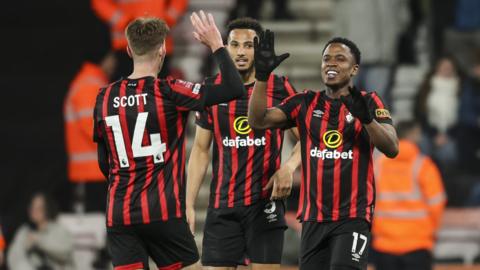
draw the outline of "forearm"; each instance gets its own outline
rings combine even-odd
[[[389,130],[381,124],[374,120],[369,124],[364,125],[370,137],[371,141],[377,149],[378,149],[388,157],[393,159],[398,153],[398,139],[396,134],[393,128]]]
[[[294,172],[301,163],[301,148],[300,141],[298,141],[294,147],[292,151],[292,153],[288,160],[284,163],[284,166],[287,166],[292,173]]]
[[[227,52],[225,48],[220,48],[215,51],[213,55],[217,63],[218,63],[221,75],[221,83],[218,85],[210,85],[206,86],[205,101],[205,106],[209,106],[233,100],[242,96],[244,92],[244,86],[239,74],[235,66]]]
[[[186,200],[186,204],[187,208],[189,207],[194,208],[196,199],[198,195],[201,186],[204,180],[210,159],[208,151],[203,151],[197,147],[194,146],[190,155],[187,171],[187,177]]]
[[[253,128],[258,129],[265,129],[269,127],[266,123],[265,118],[267,111],[267,94],[266,96],[267,82],[265,81],[259,81],[257,80],[254,86],[253,92],[249,102],[248,115],[248,119],[249,123]]]

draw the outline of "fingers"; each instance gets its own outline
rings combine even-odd
[[[197,32],[193,32],[193,35],[196,40],[200,42],[201,42],[201,40],[199,34]]]
[[[216,26],[216,25],[213,15],[210,13],[208,13],[208,20],[210,25],[212,26]]]
[[[196,32],[206,32],[207,30],[211,25],[210,20],[205,13],[201,10],[198,15],[196,12],[193,12],[190,18],[192,23],[192,24],[196,30],[199,30]],[[208,14],[211,18],[211,20],[213,20],[213,16],[210,15],[212,14]]]
[[[254,50],[257,51],[258,51],[259,47],[259,38],[255,36],[254,39]]]
[[[292,187],[291,183],[290,185],[285,183],[281,184],[279,184],[275,183],[273,187],[273,188],[270,200],[275,200],[283,199],[287,198],[291,193]]]
[[[263,190],[267,190],[271,188],[273,186],[274,182],[274,177],[271,177],[266,185],[263,189]]]
[[[272,45],[271,43],[272,33],[268,28],[265,33],[265,42],[264,40],[265,49],[269,49],[273,48],[270,46]]]
[[[205,31],[205,27],[202,22],[200,18],[196,13],[197,12],[193,12],[190,18],[192,23],[192,24],[197,32],[203,32]]]
[[[275,32],[271,31],[270,32],[269,36],[270,35],[268,40],[269,42],[269,47],[272,49],[276,48],[274,46],[274,33]]]
[[[287,198],[291,193],[291,187],[281,187],[277,186],[273,188],[272,193],[270,199],[273,200],[278,200]]]
[[[283,54],[277,57],[277,64],[279,64],[289,57],[291,55],[288,53],[284,53],[286,54]]]
[[[204,26],[208,28],[209,24],[209,22],[206,15],[203,10],[200,10],[200,17],[202,22]]]

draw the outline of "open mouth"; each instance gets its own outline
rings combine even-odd
[[[236,59],[235,62],[239,65],[246,65],[248,62],[248,60],[246,59],[241,58],[243,59]]]
[[[329,70],[326,72],[327,76],[328,79],[332,79],[336,77],[338,74],[338,72],[333,70]]]

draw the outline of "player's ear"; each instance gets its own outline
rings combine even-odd
[[[164,41],[162,45],[162,47],[161,45],[158,52],[160,56],[165,56],[166,54],[166,42]]]
[[[351,77],[353,77],[357,75],[359,69],[359,65],[358,64],[354,64],[351,74]]]
[[[134,58],[132,56],[132,52],[130,47],[127,45],[127,49],[126,47],[127,51],[127,53],[130,58]]]

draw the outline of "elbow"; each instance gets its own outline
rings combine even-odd
[[[391,149],[389,149],[389,150],[385,152],[385,155],[389,158],[393,159],[394,158],[398,155],[399,151],[398,140],[396,140],[392,145]]]
[[[260,130],[265,129],[264,125],[253,116],[250,113],[248,116],[248,123],[252,129]]]
[[[385,153],[384,153],[387,157],[392,159],[396,157],[397,156],[399,151],[397,150],[399,149],[395,149],[390,151],[389,151]]]

